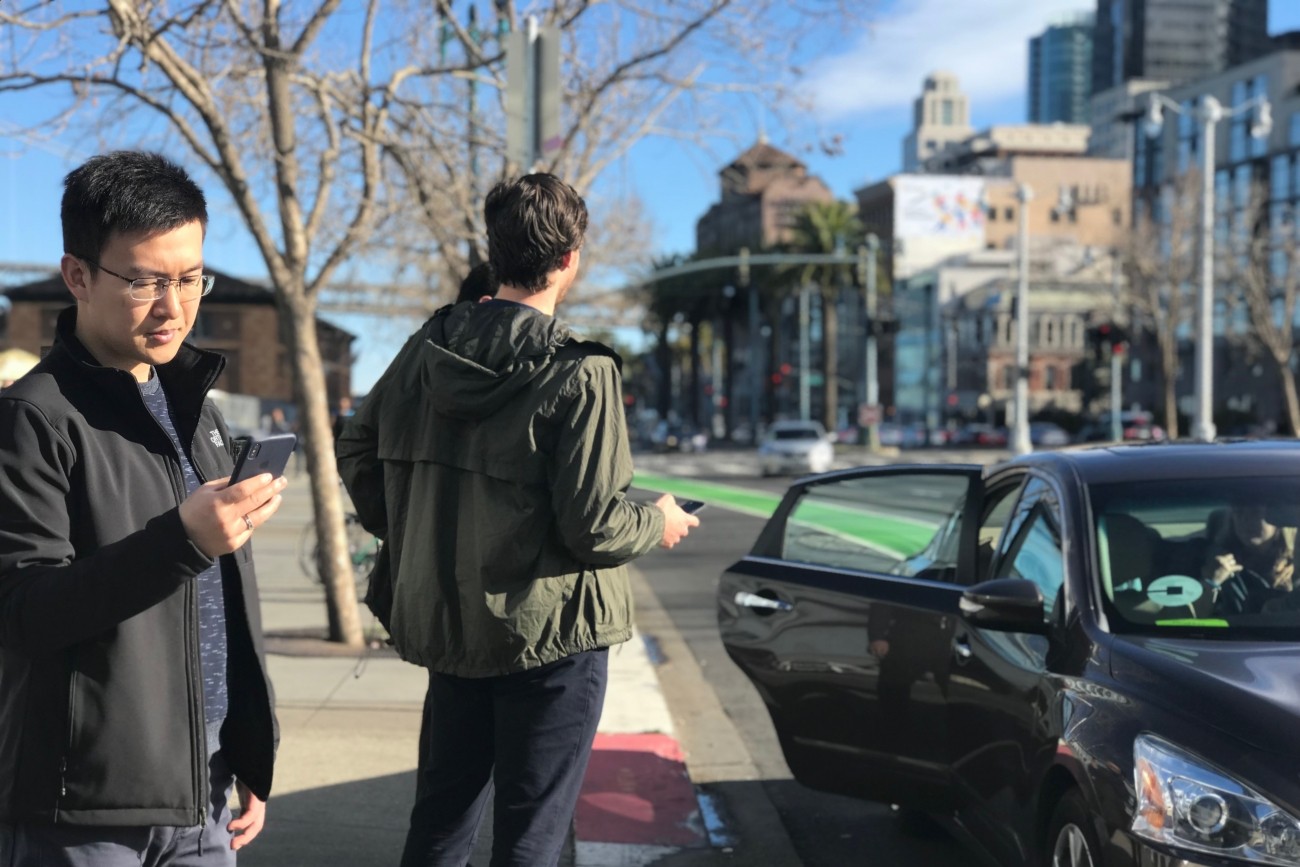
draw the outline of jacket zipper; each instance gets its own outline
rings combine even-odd
[[[186,682],[190,708],[191,766],[196,826],[205,825],[205,798],[203,791],[209,784],[207,780],[207,738],[201,689],[195,689],[195,683],[201,681],[198,647],[198,609],[197,592],[194,580],[185,584],[185,602],[186,614],[184,634],[186,666]],[[174,461],[167,464],[178,506],[186,498],[181,457],[177,456]],[[172,443],[172,438],[146,405],[141,394],[141,406],[154,423],[164,438],[175,448],[180,442]],[[190,463],[200,484],[205,481],[192,455],[193,449],[191,445]],[[196,433],[203,414],[201,408],[194,426]],[[182,435],[178,429],[177,441]],[[216,564],[220,567],[219,557]]]
[[[76,687],[77,673],[74,667],[69,676],[68,718],[66,743],[64,755],[60,757],[59,768],[59,793],[56,799],[54,822],[58,825],[62,801],[67,795],[66,779],[68,766],[69,756],[72,752],[75,727],[76,699]]]

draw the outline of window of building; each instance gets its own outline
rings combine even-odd
[[[998,212],[996,207],[987,207],[987,217],[990,222],[996,222]]]
[[[1009,222],[1015,220],[1015,209],[1012,207],[1005,207],[1004,210],[1004,219]]]
[[[1292,191],[1292,163],[1293,157],[1287,153],[1273,157],[1270,168],[1270,197],[1275,201],[1290,199]]]
[[[1047,391],[1055,391],[1059,389],[1059,373],[1056,367],[1052,366],[1047,366],[1044,370],[1044,386]]]
[[[952,100],[945,99],[942,103],[942,123],[946,126],[950,126],[954,124],[954,106]]]
[[[1112,222],[1114,226],[1121,226],[1123,223],[1123,213],[1121,208],[1114,208],[1112,211]]]

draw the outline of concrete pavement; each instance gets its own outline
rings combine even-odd
[[[415,786],[417,743],[426,674],[382,647],[354,654],[322,641],[326,620],[323,590],[301,571],[297,549],[303,528],[311,519],[307,477],[298,475],[287,490],[281,511],[254,538],[270,672],[277,694],[281,741],[266,828],[258,840],[240,853],[242,867],[316,867],[330,864],[351,867],[394,867],[399,860]],[[611,651],[609,690],[597,744],[578,810],[577,828],[562,864],[571,867],[639,867],[686,848],[707,848],[708,837],[646,644],[638,638]],[[485,867],[490,851],[490,823],[485,823],[472,863]],[[379,631],[362,606],[368,633]]]

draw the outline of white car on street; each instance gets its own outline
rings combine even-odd
[[[833,446],[825,429],[820,423],[812,421],[777,421],[770,426],[758,450],[760,469],[762,476],[792,473],[820,473],[828,471],[831,467],[834,455]]]

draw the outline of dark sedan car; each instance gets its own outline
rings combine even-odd
[[[1300,577],[1293,576],[1296,530],[1300,523],[1300,443],[1117,446],[1032,455],[987,471],[968,466],[919,466],[848,470],[805,479],[791,487],[749,555],[728,569],[720,581],[719,620],[723,642],[767,703],[790,769],[805,785],[940,814],[997,864],[1065,867],[1261,864],[1300,865]]]

